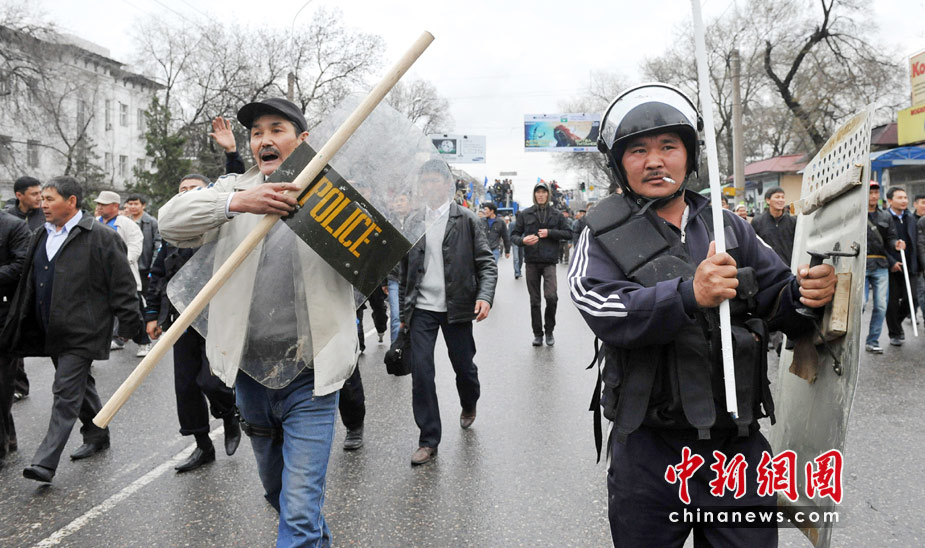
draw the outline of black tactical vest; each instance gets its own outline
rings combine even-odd
[[[630,349],[623,349],[604,344],[601,400],[604,416],[613,421],[617,440],[622,442],[641,425],[662,429],[696,431],[700,439],[710,438],[710,432],[747,435],[758,417],[773,416],[773,407],[767,375],[767,327],[763,320],[753,316],[758,288],[754,268],[739,268],[737,295],[730,303],[739,417],[734,421],[725,410],[725,393],[719,331],[718,309],[702,309],[695,313],[695,321],[680,330],[672,344]],[[629,280],[646,287],[675,278],[692,279],[697,265],[676,233],[651,210],[642,212],[632,203],[615,193],[602,201],[586,217],[591,232],[611,259],[619,266]],[[738,245],[732,232],[727,230],[727,252],[740,264]],[[708,207],[697,215],[707,226],[712,237],[712,211]]]

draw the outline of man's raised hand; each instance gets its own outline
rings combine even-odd
[[[236,151],[236,142],[231,127],[231,121],[220,116],[216,116],[212,121],[212,132],[209,134],[226,153],[231,153]]]

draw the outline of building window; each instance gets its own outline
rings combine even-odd
[[[119,112],[120,118],[120,125],[123,127],[128,127],[128,105],[121,103],[119,104],[120,114]]]
[[[141,132],[145,132],[145,111],[142,109],[137,109],[137,129]]]
[[[27,143],[27,165],[32,168],[39,168],[39,142],[34,140],[29,140]]]
[[[78,100],[77,105],[77,122],[78,130],[82,130],[85,126],[87,121],[86,114],[87,116],[87,105],[86,101],[82,100]]]
[[[123,178],[127,177],[128,163],[128,157],[125,155],[119,155],[119,176]]]
[[[109,131],[112,127],[112,101],[108,99],[105,102],[105,129]]]
[[[141,158],[136,160],[135,168],[136,174],[136,176],[144,172],[145,170],[145,162],[143,158]]]
[[[11,162],[12,158],[12,140],[10,136],[0,135],[0,164],[7,164]]]

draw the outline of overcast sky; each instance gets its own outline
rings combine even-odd
[[[517,171],[517,194],[526,199],[537,176],[577,185],[576,175],[560,171],[547,153],[523,151],[523,114],[556,113],[561,102],[580,94],[588,83],[591,71],[602,70],[621,72],[629,83],[640,81],[638,67],[645,58],[661,54],[675,27],[690,17],[691,4],[686,0],[660,0],[632,1],[468,0],[461,2],[394,0],[309,0],[280,0],[273,2],[230,0],[44,0],[37,2],[54,22],[72,33],[109,49],[114,58],[128,63],[133,50],[128,31],[137,19],[157,15],[193,20],[207,16],[218,21],[259,24],[275,32],[288,32],[298,11],[296,26],[307,24],[318,7],[340,7],[347,26],[382,36],[387,44],[386,66],[399,57],[424,29],[437,38],[412,69],[412,74],[433,82],[450,103],[457,133],[487,136],[487,163],[458,165],[476,177],[497,178],[500,171]],[[876,0],[873,19],[888,43],[894,45],[905,71],[909,55],[925,48],[925,0]],[[706,19],[731,8],[732,0],[704,0],[703,7]]]

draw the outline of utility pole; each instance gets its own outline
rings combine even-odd
[[[732,113],[733,157],[735,200],[736,204],[745,202],[745,185],[743,139],[742,114],[742,105],[740,89],[740,59],[738,49],[731,51],[730,62],[732,77],[733,106]]]

